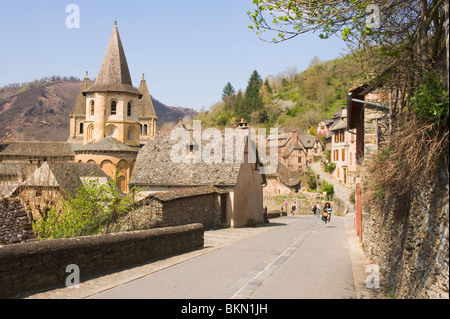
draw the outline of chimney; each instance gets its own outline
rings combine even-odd
[[[295,129],[294,128],[291,132],[291,142],[296,142],[297,140],[297,133]]]
[[[239,128],[243,128],[243,129],[247,128],[247,122],[245,122],[244,118],[242,118],[239,124]]]

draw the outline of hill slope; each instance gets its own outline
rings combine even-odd
[[[209,110],[198,114],[196,118],[206,126],[225,127],[234,127],[243,115],[252,126],[261,127],[295,128],[300,129],[304,134],[312,126],[316,126],[319,121],[324,118],[330,118],[340,109],[346,106],[346,96],[349,89],[362,81],[362,73],[351,57],[347,56],[342,58],[323,62],[316,58],[312,60],[307,70],[299,73],[290,69],[275,76],[269,76],[263,81],[259,92],[262,100],[258,109],[252,110],[245,115],[239,114],[237,110],[245,103],[245,92],[240,92],[228,97],[228,105],[220,101]]]
[[[7,139],[11,141],[30,140],[66,141],[69,135],[69,119],[71,111],[81,85],[81,81],[52,81],[39,86],[29,85],[25,85],[17,87],[6,87],[0,89],[0,141]],[[155,99],[152,98],[155,110],[158,117],[158,126],[160,126],[165,122],[177,122],[179,118],[188,115],[192,117],[196,115],[195,110],[178,107],[169,107]]]

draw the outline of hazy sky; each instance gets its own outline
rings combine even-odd
[[[305,70],[312,58],[317,55],[321,60],[335,59],[345,52],[345,44],[339,39],[320,40],[317,34],[308,34],[280,44],[273,44],[261,41],[248,26],[252,23],[245,12],[254,8],[251,0],[173,0],[169,1],[139,0],[68,0],[20,0],[10,1],[0,0],[0,86],[14,82],[26,82],[52,75],[84,77],[87,70],[91,79],[97,76],[116,19],[134,84],[137,88],[144,72],[152,96],[170,106],[190,107],[199,110],[203,107],[207,109],[221,99],[221,92],[228,81],[237,89],[245,89],[252,71],[257,70],[262,78],[280,73],[289,67],[296,67],[299,72]],[[71,4],[77,5],[80,11],[79,28],[67,28],[66,18],[72,14],[65,9]]]

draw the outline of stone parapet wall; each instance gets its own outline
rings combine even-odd
[[[182,253],[204,247],[204,227],[200,224],[191,224],[183,226],[162,228],[140,231],[54,240],[48,240],[0,247],[0,298],[13,298],[51,288],[64,287],[70,273],[66,273],[66,266],[71,265],[78,265],[80,272],[80,282],[105,273]]]

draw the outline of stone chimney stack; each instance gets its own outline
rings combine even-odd
[[[296,142],[298,137],[297,138],[297,133],[295,129],[294,128],[291,132],[291,142]]]

